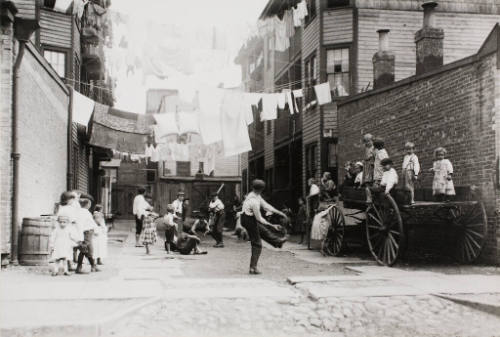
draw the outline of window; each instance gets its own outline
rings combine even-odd
[[[314,91],[313,86],[317,84],[317,74],[318,76],[317,67],[317,59],[315,55],[306,60],[305,65],[305,77],[304,81],[305,85],[305,95],[306,109],[308,105],[314,104],[315,99],[315,95]]]
[[[66,53],[64,52],[55,51],[51,50],[44,50],[44,56],[45,58],[60,77],[66,77]]]
[[[306,178],[308,179],[312,177],[315,177],[317,168],[317,160],[316,155],[317,149],[317,145],[318,144],[314,143],[309,145],[308,146],[307,144],[305,153],[306,157],[305,156],[306,162]]]
[[[350,87],[349,59],[349,48],[342,48],[338,49],[333,49],[327,50],[327,72],[328,80],[332,89],[334,96],[345,96],[349,95]]]
[[[57,0],[44,0],[43,2],[43,6],[48,8],[52,8],[53,9],[55,5],[56,1]]]
[[[191,175],[191,162],[187,161],[188,162],[183,162],[177,161],[176,164],[177,165],[176,170],[177,176],[186,177],[192,176]]]
[[[306,0],[308,14],[305,18],[305,25],[306,25],[312,21],[315,18],[316,14],[316,0]]]
[[[349,0],[328,0],[327,5],[328,8],[332,8],[341,7],[349,6],[350,2]]]

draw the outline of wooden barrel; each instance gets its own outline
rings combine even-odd
[[[50,255],[49,239],[54,223],[54,217],[44,216],[43,217],[29,218],[24,218],[21,234],[19,256],[19,260],[22,265],[36,266],[43,265],[47,265]]]

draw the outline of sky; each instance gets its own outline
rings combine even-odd
[[[153,63],[161,65],[167,75],[166,79],[161,80],[153,76],[145,76],[142,67],[133,72],[125,72],[126,65],[120,65],[114,75],[117,81],[117,87],[115,92],[117,108],[143,114],[145,110],[145,96],[148,88],[173,88],[181,82],[183,87],[204,85],[215,86],[223,82],[226,88],[239,85],[241,81],[241,68],[233,63],[238,51],[248,38],[256,33],[256,22],[268,0],[174,0],[140,0],[140,7],[137,0],[118,0],[112,2],[111,10],[128,16],[130,21],[127,26],[122,25],[114,29],[114,36],[124,36],[130,41],[126,56],[120,56],[129,61],[136,58],[136,64],[145,63],[147,57],[155,58]],[[217,50],[211,50],[212,46],[213,35],[217,36]],[[120,41],[115,41],[115,49]],[[143,53],[147,49],[147,56]]]

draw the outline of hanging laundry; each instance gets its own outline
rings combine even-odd
[[[293,15],[291,10],[286,10],[284,13],[283,20],[285,23],[286,27],[286,31],[288,38],[289,38],[293,37],[295,33],[295,29],[293,19]]]
[[[151,156],[150,158],[151,162],[158,162],[160,159],[160,152],[158,144],[155,148],[153,145]]]
[[[267,18],[269,19],[259,20],[257,23],[258,28],[258,32],[261,37],[264,37],[270,34],[274,31],[273,23],[272,19],[271,19]]]
[[[170,144],[159,144],[157,147],[158,157],[159,161],[174,161],[173,156],[171,149]]]
[[[262,94],[256,93],[247,93],[245,94],[244,95],[244,103],[245,101],[244,110],[245,114],[244,114],[247,125],[249,125],[254,122],[253,114],[253,110],[252,106],[257,106],[262,97]]]
[[[173,134],[179,134],[179,130],[178,127],[175,113],[164,113],[160,114],[152,114],[157,124],[155,128],[155,134],[157,139]]]
[[[302,0],[301,2],[297,4],[297,9],[296,9],[299,20],[302,22],[303,19],[308,16],[309,13],[308,12],[306,0]]]
[[[200,132],[199,129],[199,114],[198,114],[194,112],[180,112],[178,113],[179,123],[179,134],[190,133],[194,133],[198,134]]]
[[[73,90],[72,110],[73,112],[73,122],[83,125],[87,127],[91,118],[95,106],[95,102],[91,99],[81,94],[77,91]]]
[[[277,117],[277,112],[278,98],[276,94],[263,94],[262,98],[263,108],[261,116],[261,121],[272,120],[276,119]]]
[[[175,161],[185,162],[190,161],[189,148],[187,144],[178,144],[174,143],[173,150],[173,156],[175,159]]]
[[[316,94],[317,100],[319,105],[322,105],[327,104],[332,102],[331,91],[329,82],[325,82],[325,83],[314,86],[314,90]]]
[[[88,0],[74,0],[73,5],[73,14],[77,16],[80,20],[82,17],[84,12],[85,6],[88,2]]]
[[[73,1],[74,0],[56,0],[55,4],[54,5],[54,11],[65,13],[67,13],[67,12]]]
[[[296,8],[292,9],[293,22],[295,27],[299,27],[302,25],[302,21],[303,17],[302,17],[299,9],[294,9]]]
[[[286,101],[288,105],[290,111],[291,112],[289,113],[293,115],[295,112],[295,103],[292,95],[292,91],[288,89],[288,90],[285,91],[286,97]]]
[[[292,91],[295,98],[299,98],[303,97],[303,89],[297,89]]]
[[[276,16],[273,17],[274,23],[274,29],[275,27],[274,33],[275,39],[274,50],[282,52],[286,51],[289,48],[290,44],[290,40],[287,34],[287,27],[285,22],[281,20]]]
[[[153,150],[154,148],[152,144],[146,144],[145,149],[145,155],[147,158],[151,158],[153,153]]]
[[[221,122],[221,106],[224,90],[216,89],[211,90],[203,90],[199,92],[199,102],[200,106],[199,119],[199,127],[203,142],[203,144],[208,145],[222,140]]]
[[[224,156],[231,156],[246,152],[251,151],[251,145],[248,133],[248,128],[244,116],[245,112],[242,108],[245,103],[242,99],[242,94],[228,91],[224,97],[221,112],[222,117],[221,122],[222,126],[223,144]]]
[[[283,92],[277,94],[278,102],[278,107],[279,109],[283,109],[285,108],[286,100],[286,94]]]

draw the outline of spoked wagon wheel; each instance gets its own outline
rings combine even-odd
[[[323,245],[325,252],[329,255],[334,256],[338,256],[342,249],[344,244],[345,226],[345,220],[343,212],[336,206],[334,206],[329,210],[330,225]]]
[[[483,203],[478,202],[466,207],[460,207],[458,212],[450,212],[453,216],[452,222],[457,231],[456,234],[457,236],[455,256],[460,262],[467,263],[472,262],[477,259],[481,252],[484,244],[487,230],[487,216]]]
[[[367,209],[366,216],[366,233],[368,246],[371,253],[377,262],[382,265],[391,266],[395,263],[402,252],[404,247],[405,239],[403,224],[399,209],[393,198],[389,195],[382,194],[374,199],[373,204]]]

